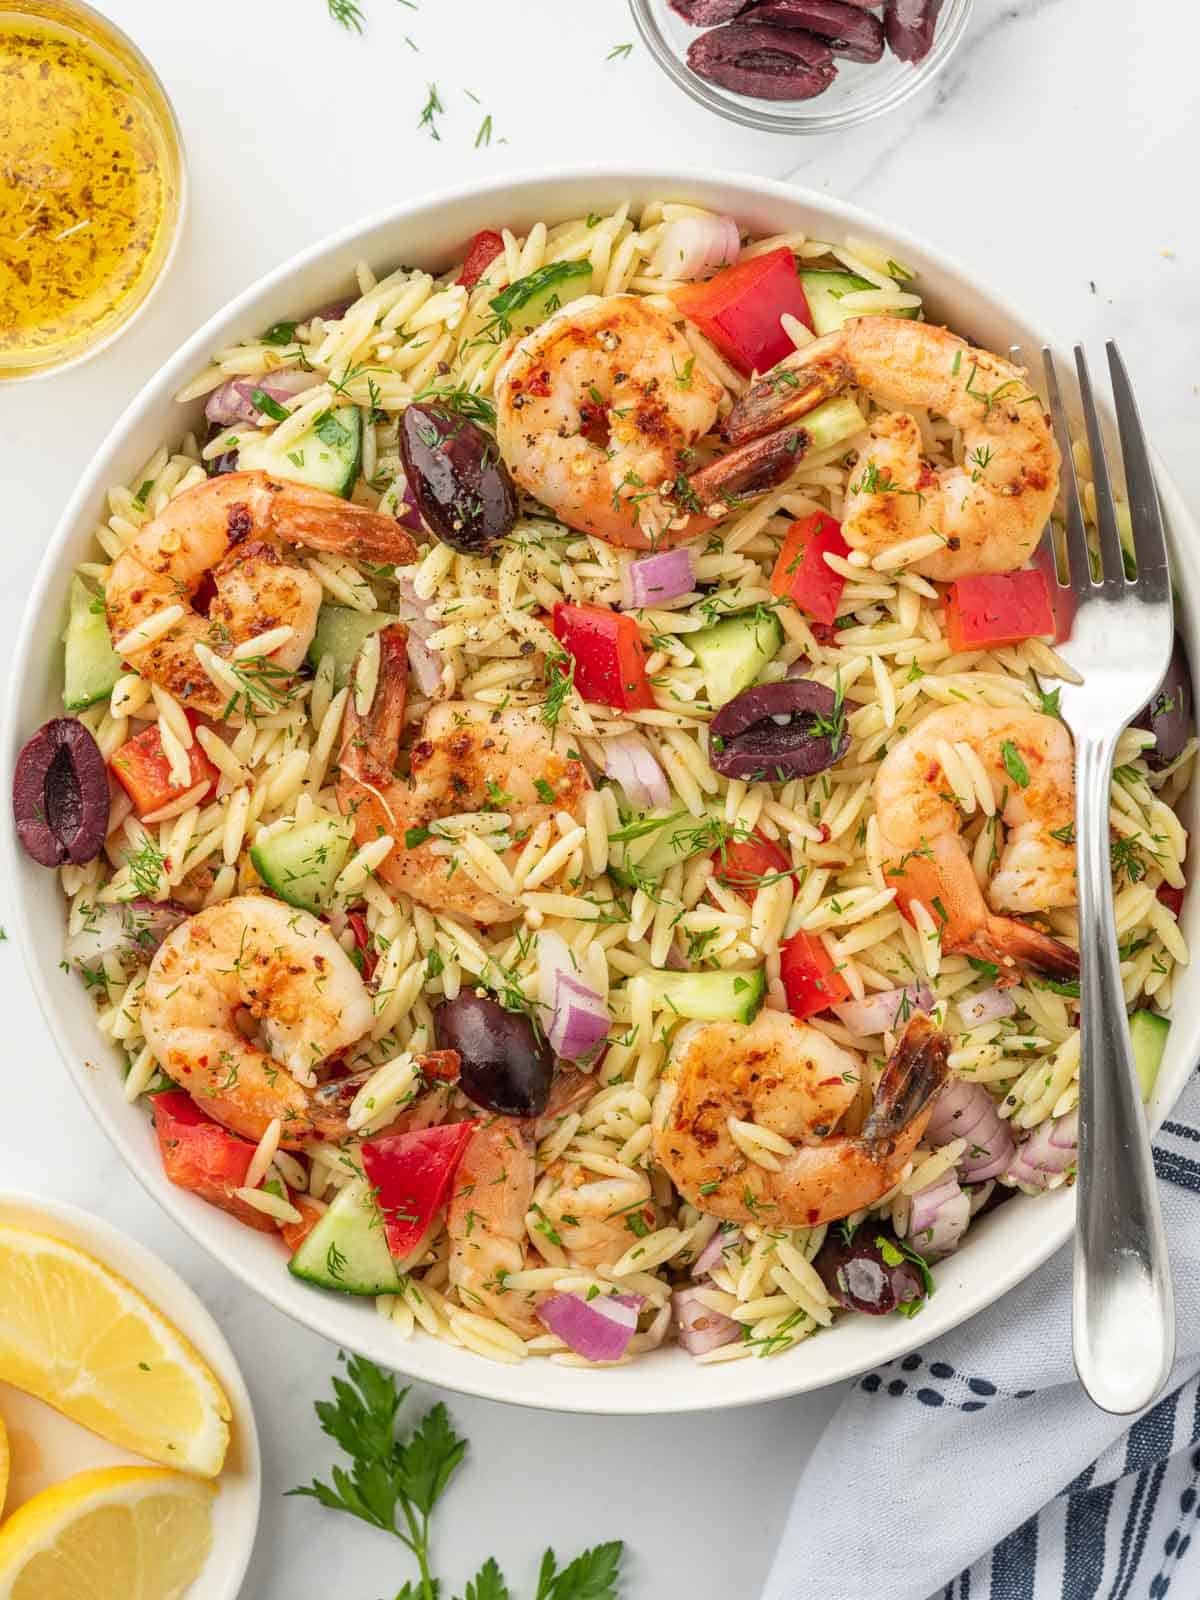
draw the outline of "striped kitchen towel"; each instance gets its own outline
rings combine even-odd
[[[1071,1354],[1071,1258],[1067,1247],[993,1308],[928,1347],[856,1380],[804,1470],[762,1600],[1163,1600],[1200,1600],[1200,1080],[1195,1077],[1154,1143],[1177,1296],[1178,1358],[1165,1398],[1131,1420],[1109,1416],[1090,1403],[1075,1377]]]

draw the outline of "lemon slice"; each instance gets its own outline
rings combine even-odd
[[[123,1467],[87,1471],[46,1489],[15,1512],[0,1529],[0,1600],[177,1600],[202,1570],[212,1543],[211,1506],[215,1493],[213,1485],[162,1467]]]
[[[0,1418],[0,1515],[3,1514],[10,1472],[10,1454],[6,1429],[2,1418]]]
[[[148,1459],[208,1477],[220,1472],[229,1440],[230,1404],[214,1376],[184,1336],[125,1280],[73,1244],[23,1228],[0,1225],[0,1378],[44,1401],[93,1432]]]

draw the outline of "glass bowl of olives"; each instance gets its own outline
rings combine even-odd
[[[689,98],[728,120],[760,130],[796,134],[827,133],[856,126],[897,108],[936,76],[965,37],[973,0],[629,0],[634,22],[657,65]]]

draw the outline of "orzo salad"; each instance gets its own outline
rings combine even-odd
[[[359,268],[355,294],[216,353],[179,397],[206,421],[111,491],[92,555],[72,581],[65,641],[65,710],[23,749],[14,782],[18,833],[33,857],[58,871],[70,910],[65,959],[94,993],[99,1029],[125,1054],[125,1092],[153,1117],[168,1178],[280,1242],[280,1267],[322,1290],[372,1297],[399,1337],[420,1332],[501,1361],[626,1362],[673,1341],[706,1364],[783,1352],[850,1312],[915,1315],[979,1216],[1017,1192],[1053,1189],[1073,1178],[1079,1046],[1072,739],[1057,713],[1056,623],[1037,551],[1058,499],[1059,447],[1024,370],[926,318],[919,281],[866,240],[746,236],[736,219],[666,202],[474,237],[448,270]],[[1135,1052],[1148,1090],[1167,1035],[1187,839],[1174,810],[1195,760],[1183,662],[1141,722],[1123,736],[1111,795],[1113,893]]]

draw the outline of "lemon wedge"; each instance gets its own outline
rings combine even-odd
[[[10,1472],[10,1454],[6,1429],[2,1418],[0,1418],[0,1515],[3,1514]]]
[[[229,1440],[230,1404],[213,1374],[185,1338],[133,1286],[78,1247],[56,1238],[15,1226],[0,1226],[0,1379],[43,1400],[94,1433],[147,1459],[209,1477],[220,1472]]]
[[[0,1528],[0,1600],[173,1600],[183,1595],[205,1564],[212,1541],[211,1507],[215,1492],[213,1485],[166,1468],[120,1467],[83,1472],[43,1491],[20,1508]]]

